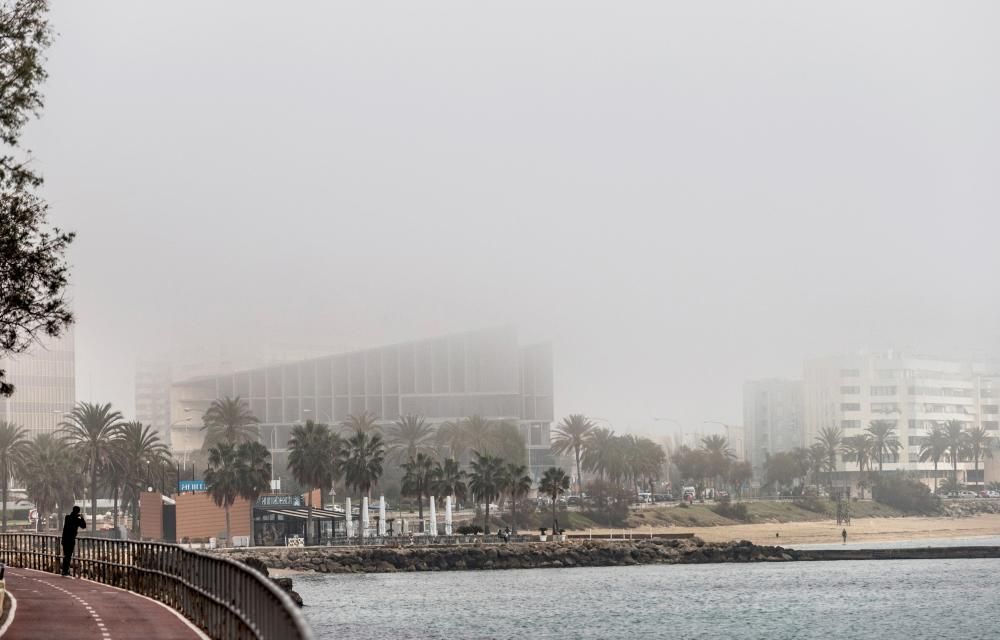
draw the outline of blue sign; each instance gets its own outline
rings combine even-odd
[[[180,492],[202,492],[206,490],[205,484],[204,480],[181,480],[178,487]]]

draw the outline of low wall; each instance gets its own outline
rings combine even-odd
[[[757,546],[748,541],[708,544],[697,538],[675,539],[654,539],[632,541],[609,541],[603,540],[472,546],[355,547],[260,548],[216,550],[212,552],[241,560],[255,558],[271,568],[328,573],[383,573],[406,571],[486,570],[591,566],[623,566],[645,564],[682,564],[705,563],[956,558],[1000,557],[1000,547],[962,547],[882,550],[816,550],[802,551],[773,546]]]

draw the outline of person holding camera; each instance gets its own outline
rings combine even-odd
[[[69,576],[70,561],[74,551],[78,529],[86,529],[86,520],[80,515],[80,506],[74,506],[71,513],[65,517],[62,533],[62,538],[63,558],[61,575],[65,577]]]

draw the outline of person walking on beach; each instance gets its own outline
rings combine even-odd
[[[62,533],[62,539],[63,559],[61,572],[61,576],[68,577],[71,558],[75,549],[75,545],[78,529],[86,529],[86,521],[80,514],[80,506],[74,506],[71,513],[65,517]]]
[[[842,534],[843,544],[845,544],[846,546],[847,534],[846,528],[842,530]]]

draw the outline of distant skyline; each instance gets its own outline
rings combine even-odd
[[[45,178],[52,222],[79,233],[70,253],[75,298],[78,395],[132,411],[134,362],[163,351],[217,344],[292,343],[348,350],[504,324],[518,325],[522,342],[553,342],[557,417],[575,411],[609,419],[617,428],[665,432],[655,415],[694,427],[706,420],[740,423],[744,379],[799,376],[806,357],[888,348],[937,355],[1000,356],[1000,298],[995,293],[1000,264],[1000,154],[1000,86],[994,81],[1000,4],[979,1],[956,6],[906,3],[679,3],[515,2],[489,7],[464,3],[304,3],[284,12],[265,2],[217,5],[181,1],[161,4],[55,2],[45,109],[23,140]]]

